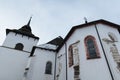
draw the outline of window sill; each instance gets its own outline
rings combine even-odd
[[[51,74],[46,74],[45,72],[45,75],[53,75]]]
[[[87,60],[94,59],[98,59],[102,57],[98,56],[96,57],[88,57]]]

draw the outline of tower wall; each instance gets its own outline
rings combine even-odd
[[[0,80],[22,80],[23,78],[24,73],[27,62],[28,60],[28,56],[29,58],[30,53],[25,52],[12,49],[1,47],[0,48]]]
[[[31,51],[34,45],[35,47],[36,43],[37,45],[38,39],[32,38],[24,35],[13,33],[15,32],[9,32],[9,34],[7,34],[6,38],[2,46],[13,48],[15,48],[16,44],[18,43],[22,43],[24,46],[23,50],[26,51],[31,52]]]

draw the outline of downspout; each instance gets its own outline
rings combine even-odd
[[[96,24],[95,23],[95,27],[98,37],[99,40],[104,54],[107,65],[111,76],[112,80],[115,80],[112,73],[109,62],[108,61],[104,48],[99,34]]]
[[[56,66],[57,54],[57,50],[55,53],[55,63],[54,74],[54,80],[56,80]]]
[[[66,80],[68,80],[68,77],[67,70],[68,72],[67,67],[67,44],[65,42],[65,53],[66,65]]]

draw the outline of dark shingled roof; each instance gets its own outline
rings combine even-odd
[[[52,44],[58,46],[60,46],[63,41],[63,38],[60,36],[48,42],[47,44]]]
[[[33,35],[35,34],[33,34],[26,29],[27,30],[23,29],[17,29],[19,30],[15,29],[6,29],[6,36],[9,32],[13,32],[17,34],[21,34],[27,36],[37,39],[38,39],[40,38]]]
[[[27,25],[25,25],[19,29],[18,30],[16,29],[6,29],[6,35],[10,32],[15,32],[16,34],[20,34],[24,35],[37,39],[38,39],[40,38],[33,35],[35,34],[32,34],[32,31],[30,25],[31,17],[30,20],[29,20]]]

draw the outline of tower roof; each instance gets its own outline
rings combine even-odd
[[[30,26],[31,18],[33,17],[30,17],[30,19],[26,25],[22,26],[19,30],[19,31],[24,32],[30,34],[32,34],[32,31]]]
[[[14,33],[25,35],[33,38],[40,39],[37,37],[33,34],[32,35],[32,30],[30,26],[31,18],[32,18],[31,16],[27,24],[23,26],[19,29],[6,29],[6,34],[8,34],[10,32],[16,32]]]

